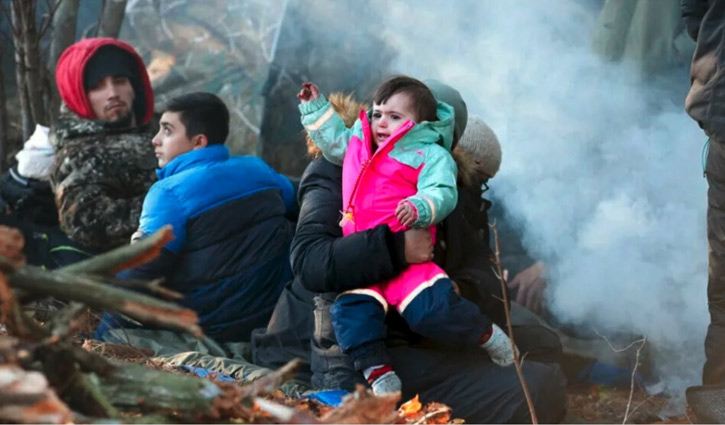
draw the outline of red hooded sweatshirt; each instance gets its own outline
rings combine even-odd
[[[67,48],[60,57],[56,67],[56,80],[58,89],[62,99],[71,110],[82,118],[91,119],[96,119],[84,87],[84,71],[88,62],[98,49],[104,46],[113,45],[126,51],[134,57],[138,64],[139,78],[144,91],[145,107],[143,117],[135,117],[140,124],[145,124],[152,118],[154,110],[154,98],[147,71],[142,59],[131,45],[113,38],[89,38],[78,42]]]

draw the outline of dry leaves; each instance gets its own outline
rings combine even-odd
[[[398,410],[398,415],[406,424],[436,424],[459,423],[465,423],[460,419],[451,420],[451,408],[444,404],[433,402],[426,404],[424,407],[419,400],[418,394],[415,397],[407,402],[402,404]]]
[[[51,423],[55,424],[72,422],[73,416],[71,412],[64,403],[60,401],[53,390],[48,387],[48,382],[41,373],[32,371],[28,372],[13,365],[0,365],[0,422],[9,423]]]

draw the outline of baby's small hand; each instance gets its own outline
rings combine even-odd
[[[302,89],[297,95],[303,104],[309,102],[318,98],[320,94],[318,87],[314,83],[308,82],[304,82],[302,85]]]
[[[415,222],[417,218],[417,211],[410,202],[406,201],[401,201],[397,206],[395,214],[399,222],[403,225],[408,227],[412,226]]]

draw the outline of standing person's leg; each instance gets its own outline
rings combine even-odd
[[[709,188],[708,193],[707,229],[709,248],[708,293],[708,301],[711,320],[707,332],[705,343],[706,362],[703,371],[703,383],[707,385],[712,384],[725,384],[725,142],[711,140],[707,160],[706,171]]]
[[[481,351],[473,349],[468,351],[423,349],[406,346],[390,348],[389,352],[396,365],[396,370],[403,382],[403,401],[419,394],[422,402],[438,401],[453,408],[452,416],[464,419],[469,423],[525,423],[531,421],[530,415],[519,379],[514,367],[500,367],[489,361]],[[563,419],[566,408],[565,379],[558,366],[526,361],[522,365],[525,379],[540,423],[558,423]]]

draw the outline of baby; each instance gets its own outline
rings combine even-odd
[[[452,106],[436,100],[433,94],[421,81],[405,76],[390,78],[379,86],[374,95],[372,111],[362,111],[352,128],[348,129],[314,84],[305,82],[298,95],[303,125],[326,159],[343,166],[343,209],[340,223],[344,235],[386,224],[394,231],[404,231],[411,227],[429,228],[435,242],[436,225],[453,210],[457,202],[456,165],[450,154],[453,138],[454,116]],[[402,383],[393,370],[390,358],[385,349],[385,316],[389,306],[394,306],[414,332],[454,347],[483,346],[497,365],[509,365],[513,362],[514,353],[507,335],[478,310],[477,306],[454,292],[452,282],[443,270],[431,261],[412,264],[394,279],[366,288],[343,292],[331,308],[332,322],[340,348],[351,357],[357,370],[362,372],[376,394],[401,391]]]

